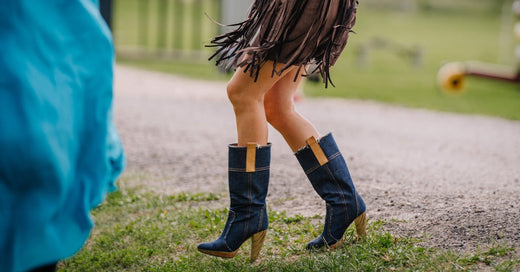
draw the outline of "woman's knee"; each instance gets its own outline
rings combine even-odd
[[[286,123],[289,116],[291,112],[291,106],[288,107],[279,101],[271,99],[270,100],[267,96],[264,102],[264,108],[267,120],[273,127],[278,128],[282,126]]]
[[[232,80],[228,84],[226,89],[227,91],[227,95],[229,100],[232,104],[235,110],[242,108],[247,108],[253,106],[262,102],[264,97],[256,97],[258,96],[255,92],[251,91],[250,86],[245,86],[238,84]]]
[[[232,81],[229,81],[226,87],[228,99],[230,100],[232,104],[238,103],[238,101],[240,97],[240,92],[241,94],[240,88],[237,84]]]

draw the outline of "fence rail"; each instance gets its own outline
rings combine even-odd
[[[213,18],[220,20],[220,12],[221,0],[114,0],[114,16],[113,21],[114,39],[118,53],[131,56],[156,55],[163,57],[173,56],[178,57],[191,57],[207,54],[208,50],[204,46],[208,40],[219,32],[219,26],[210,21],[205,15],[206,13]]]

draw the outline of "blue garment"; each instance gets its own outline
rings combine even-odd
[[[114,181],[124,167],[123,150],[112,120],[112,89],[114,53],[110,32],[98,11],[98,0],[2,0],[0,7],[0,272],[23,271],[58,261],[71,256],[81,248],[88,237],[92,224],[89,214],[90,210],[101,203],[106,193],[115,190]]]

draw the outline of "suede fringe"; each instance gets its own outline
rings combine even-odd
[[[216,51],[209,59],[216,58],[216,65],[220,66],[227,70],[232,68],[243,67],[256,82],[261,68],[269,58],[274,61],[272,76],[276,73],[280,75],[292,65],[299,66],[299,72],[309,63],[314,62],[316,68],[311,73],[320,72],[326,88],[330,84],[334,86],[330,76],[329,69],[334,65],[347,43],[348,39],[356,20],[357,0],[342,0],[339,6],[337,23],[333,28],[331,34],[326,36],[326,41],[320,40],[320,34],[324,28],[331,1],[320,0],[320,15],[315,17],[302,42],[289,56],[284,56],[284,66],[279,70],[274,69],[280,56],[280,49],[305,8],[307,2],[317,0],[255,0],[250,10],[248,18],[244,21],[233,25],[237,29],[213,38],[209,47],[217,47]],[[253,46],[253,40],[258,40],[258,45]]]

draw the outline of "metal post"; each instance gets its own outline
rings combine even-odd
[[[146,47],[148,44],[148,31],[149,5],[149,1],[147,0],[139,0],[138,3],[138,7],[139,29],[139,42],[142,46]]]
[[[202,15],[201,9],[202,11],[202,4],[201,0],[193,0],[192,19],[192,25],[193,27],[192,32],[193,32],[191,48],[189,49],[195,50],[200,49],[202,46],[202,42],[201,37],[202,33],[201,28],[202,30],[202,23],[201,25],[202,20],[201,13]]]
[[[173,48],[179,50],[183,49],[183,37],[184,31],[183,27],[184,15],[184,5],[181,0],[174,0],[173,7],[173,20],[174,18],[173,27],[174,31],[173,36]]]
[[[517,43],[515,51],[516,62],[517,76],[517,80],[520,81],[520,0],[516,0],[513,4],[512,8],[514,13],[516,17],[516,22],[514,25],[514,33]]]
[[[245,20],[248,14],[247,13],[251,4],[254,0],[221,0],[220,17],[221,23],[224,25],[228,25],[235,24],[241,22]],[[219,31],[221,33],[225,33],[230,31],[234,29],[235,27],[220,26]],[[219,66],[219,70],[222,72],[228,73],[232,71],[231,69],[224,69],[225,65]]]
[[[242,21],[246,18],[248,10],[252,3],[252,0],[222,0],[221,17],[223,24],[227,25],[237,23]],[[222,33],[226,32],[231,29],[227,27],[222,27],[221,30]]]
[[[111,0],[100,0],[100,11],[102,16],[109,27],[112,31],[112,13],[113,1]]]
[[[161,0],[158,2],[158,6],[157,27],[157,48],[160,49],[165,49],[166,47],[167,33],[167,18],[168,4],[168,0]]]

